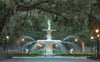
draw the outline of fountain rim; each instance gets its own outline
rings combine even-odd
[[[41,42],[45,43],[43,42],[48,43],[49,42],[54,43],[63,42],[60,40],[50,40],[52,39],[48,40],[49,39],[45,40],[37,40],[37,42]]]

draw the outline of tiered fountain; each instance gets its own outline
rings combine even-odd
[[[45,55],[53,55],[53,44],[61,43],[63,41],[59,40],[52,40],[52,35],[51,35],[53,31],[57,31],[53,29],[51,29],[51,22],[52,21],[48,20],[48,29],[44,29],[42,30],[47,32],[47,39],[45,40],[37,40],[38,43],[42,43],[45,44]]]
[[[28,51],[26,51],[27,53],[30,52],[38,52],[43,55],[56,55],[56,53],[61,53],[68,52],[72,53],[73,52],[78,52],[79,51],[80,53],[81,49],[81,46],[76,45],[76,43],[71,42],[67,39],[72,39],[76,37],[72,36],[67,36],[66,39],[65,37],[63,41],[59,40],[53,40],[52,37],[52,32],[57,30],[53,29],[51,29],[51,22],[52,21],[48,20],[48,27],[49,28],[45,29],[42,30],[47,32],[47,34],[46,38],[47,36],[46,40],[37,40],[35,41],[32,37],[28,36],[22,36],[16,41],[18,44],[23,43],[19,40],[26,38],[24,39],[29,39],[32,41],[27,42],[24,44],[23,45],[25,47],[22,47],[22,45],[20,46],[23,48],[28,49]],[[84,44],[83,45],[84,47]],[[30,46],[32,47],[29,47]]]

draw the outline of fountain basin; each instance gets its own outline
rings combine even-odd
[[[43,55],[54,55],[53,52],[53,44],[61,43],[63,41],[59,40],[54,40],[49,39],[45,40],[37,40],[38,43],[42,43],[45,44],[45,54]]]

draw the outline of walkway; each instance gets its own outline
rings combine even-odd
[[[90,60],[91,59],[86,59],[86,57],[69,57],[55,56],[56,57],[49,56],[47,57],[39,56],[37,57],[14,57],[13,59],[9,59],[0,61],[1,62],[100,62],[100,61]]]

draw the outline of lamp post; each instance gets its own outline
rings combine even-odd
[[[8,43],[10,38],[11,37],[7,35],[6,38],[6,51],[8,51]]]
[[[76,42],[78,42],[78,38],[75,38],[74,40],[77,45],[79,44]],[[76,52],[78,52],[78,48],[76,48]]]
[[[94,37],[92,36],[90,37],[91,41],[91,50],[93,53],[93,41]]]
[[[21,43],[24,43],[25,41],[25,39],[23,37],[21,40]],[[23,49],[23,44],[21,47],[21,51],[23,52],[24,48]]]
[[[97,47],[96,57],[99,58],[99,37],[100,35],[99,34],[100,30],[99,29],[95,29],[95,31],[97,38],[96,36],[97,40],[97,43],[96,41]]]

